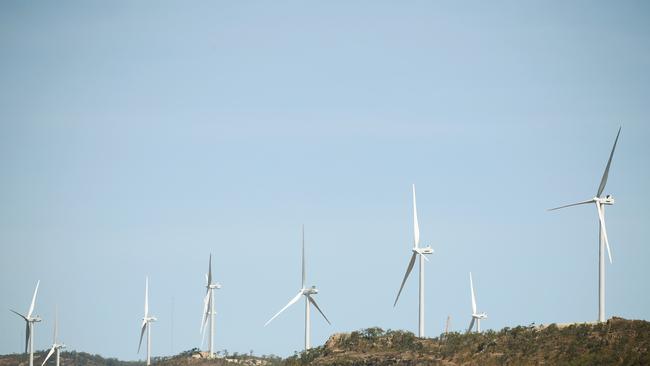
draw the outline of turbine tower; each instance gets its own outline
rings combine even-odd
[[[412,249],[412,255],[410,260],[404,277],[393,306],[395,307],[406,281],[412,270],[417,256],[419,256],[419,317],[418,337],[425,337],[424,324],[424,260],[428,260],[425,255],[434,253],[431,246],[423,247],[419,247],[419,241],[420,237],[418,220],[417,216],[416,199],[415,187],[414,183],[412,187],[413,193],[413,209],[414,231],[414,246]]]
[[[619,127],[611,152],[596,194],[594,198],[580,202],[549,209],[551,211],[573,206],[594,203],[597,209],[599,224],[599,273],[598,282],[599,286],[598,309],[598,322],[605,322],[605,247],[611,264],[612,262],[611,252],[608,240],[605,222],[605,205],[613,205],[615,201],[611,195],[601,196],[606,185],[611,164],[614,153],[620,133],[621,128]]]
[[[149,314],[148,303],[148,277],[146,277],[145,290],[145,295],[144,314],[143,321],[141,327],[141,332],[138,350],[138,354],[141,347],[143,337],[146,329],[147,335],[147,355],[146,364],[147,366],[151,364],[150,358],[151,358],[151,323],[158,319]]]
[[[214,305],[214,289],[221,289],[221,284],[212,282],[211,261],[211,255],[210,253],[209,264],[209,270],[206,276],[206,295],[204,299],[204,303],[203,318],[201,326],[201,332],[203,336],[201,344],[203,344],[203,339],[205,335],[205,331],[208,320],[209,320],[210,324],[209,359],[210,358],[214,357],[213,344],[214,346],[214,318],[215,314]]]
[[[488,314],[484,313],[478,313],[477,310],[476,300],[474,291],[472,275],[470,271],[470,287],[471,291],[472,309],[472,316],[470,324],[468,328],[467,333],[471,332],[476,322],[476,328],[477,332],[481,332],[480,323],[481,319],[486,319]]]
[[[56,366],[59,366],[60,362],[60,349],[65,347],[64,343],[58,344],[58,311],[55,311],[55,319],[54,332],[52,348],[50,350],[42,364],[44,366],[47,362],[54,352],[56,352]]]
[[[41,322],[41,318],[37,315],[33,315],[35,305],[35,301],[38,289],[40,283],[40,279],[37,283],[29,309],[26,315],[21,314],[15,311],[16,310],[9,310],[23,318],[26,322],[25,337],[26,335],[25,344],[25,352],[29,352],[29,366],[33,366],[34,352],[34,323]]]
[[[319,292],[315,286],[308,287],[310,288],[305,287],[306,279],[305,247],[304,240],[304,224],[302,230],[302,281],[301,288],[296,296],[286,305],[264,324],[265,327],[273,320],[284,311],[299,300],[301,296],[305,296],[305,350],[310,349],[310,329],[311,325],[310,320],[310,304],[314,306],[328,323],[331,325],[331,323],[317,304],[312,296]]]

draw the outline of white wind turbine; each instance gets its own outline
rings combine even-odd
[[[572,206],[594,203],[597,209],[599,222],[599,281],[598,322],[605,322],[605,256],[604,252],[606,248],[610,263],[612,263],[611,251],[608,241],[605,222],[605,205],[613,205],[615,201],[611,195],[601,196],[607,182],[609,171],[614,153],[621,130],[620,126],[611,152],[596,195],[591,199],[550,209],[548,210],[551,211]]]
[[[40,283],[40,279],[37,283],[29,309],[26,315],[21,314],[11,309],[9,310],[13,312],[22,318],[26,321],[26,326],[25,333],[26,337],[25,342],[25,352],[29,351],[29,366],[33,366],[34,352],[34,324],[37,322],[41,322],[41,318],[37,315],[33,315],[35,305],[35,301],[38,289]]]
[[[471,290],[472,310],[472,316],[470,324],[468,328],[467,333],[471,332],[476,321],[476,326],[477,332],[481,332],[480,323],[481,319],[486,319],[488,314],[484,313],[478,313],[477,310],[476,300],[474,291],[472,275],[470,271],[470,286]]]
[[[331,325],[331,323],[316,303],[312,296],[318,293],[318,291],[314,285],[309,288],[305,288],[306,278],[305,249],[304,240],[304,224],[302,230],[302,283],[301,288],[296,296],[285,306],[263,325],[266,326],[279,315],[289,307],[298,301],[301,296],[305,296],[305,350],[310,349],[310,303],[317,309],[327,322],[327,323]]]
[[[206,295],[204,299],[204,303],[203,318],[201,326],[201,332],[204,338],[205,334],[205,331],[208,320],[210,321],[210,331],[209,358],[212,358],[214,355],[213,346],[214,342],[214,318],[215,314],[214,307],[214,289],[221,289],[221,284],[217,283],[212,283],[211,260],[211,255],[210,253],[209,266],[209,270],[206,276]],[[203,345],[203,337],[201,342]]]
[[[141,327],[141,332],[138,350],[138,354],[141,347],[142,340],[146,329],[147,333],[147,353],[146,366],[151,364],[150,357],[151,359],[151,327],[150,323],[155,321],[158,319],[150,315],[149,316],[148,299],[148,277],[146,277],[145,291],[145,295],[144,314],[143,321]]]
[[[424,260],[429,260],[424,256],[427,254],[432,254],[433,250],[430,246],[424,247],[419,247],[419,238],[420,240],[419,226],[417,217],[416,198],[415,187],[413,183],[412,190],[413,188],[413,209],[414,231],[414,246],[412,250],[413,253],[410,260],[404,277],[393,306],[395,307],[406,281],[412,270],[417,256],[419,255],[419,316],[418,337],[425,337],[424,324]]]
[[[56,352],[56,366],[59,366],[60,362],[60,349],[66,346],[62,343],[58,343],[58,310],[55,313],[55,319],[54,332],[52,348],[50,350],[42,364],[44,366],[47,362],[54,352]]]

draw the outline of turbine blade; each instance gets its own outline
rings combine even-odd
[[[302,281],[301,288],[305,289],[306,273],[305,252],[305,248],[304,231],[304,223],[302,226]]]
[[[55,316],[54,333],[53,337],[54,343],[55,344],[57,344],[58,328],[58,306],[55,310]]]
[[[211,263],[211,254],[210,252],[209,266],[209,270],[207,279],[208,285],[210,285],[212,284],[212,280]]]
[[[38,289],[40,283],[40,279],[37,283],[33,296],[32,300],[27,316],[27,318],[31,318],[35,305],[35,301]]]
[[[44,366],[50,357],[51,357],[55,350],[56,346],[56,345],[57,344],[53,345],[42,364],[42,366]]]
[[[210,303],[210,295],[209,290],[204,299],[204,307],[202,321],[200,331],[203,332],[207,323],[208,317],[208,311]]]
[[[477,310],[475,309],[477,309],[473,284],[472,275],[470,271],[470,283],[471,291],[472,309],[472,313],[475,314],[476,314]]]
[[[394,303],[394,307],[396,306],[397,302],[402,291],[406,281],[413,268],[417,254],[415,251],[412,255],[409,263],[404,277]]]
[[[138,349],[138,354],[139,352],[141,347],[142,341],[145,331],[147,324],[146,320],[143,320],[142,326],[141,329],[140,339]]]
[[[25,352],[26,354],[28,350],[28,346],[31,334],[30,329],[30,323],[28,322],[26,323],[25,336],[26,336],[25,341]]]
[[[26,316],[23,315],[15,311],[16,310],[8,309],[12,312],[16,314],[22,318],[26,321],[28,321],[26,317]]]
[[[203,348],[203,346],[205,339],[205,327],[203,327],[203,329],[201,331],[202,336],[201,341],[200,348]]]
[[[549,209],[546,210],[548,211],[552,211],[568,207],[579,205],[586,204],[594,202],[594,200],[592,199],[588,199],[590,200],[587,200],[562,206]]]
[[[416,248],[419,246],[420,236],[418,220],[417,216],[416,197],[415,186],[413,183],[412,187],[413,193],[413,208],[414,230],[414,245]]]
[[[611,152],[604,172],[596,195],[599,198],[604,190],[607,181],[610,167],[611,163],[620,133],[621,129],[621,127],[619,127],[618,133],[617,133],[613,147]]]
[[[145,318],[148,317],[148,277],[146,277],[145,292],[144,312],[144,316]]]
[[[475,318],[473,317],[472,316],[471,321],[468,328],[467,333],[470,333],[471,332],[475,322]]]
[[[308,295],[309,296],[307,296],[311,304],[315,305],[314,306],[320,313],[328,323],[329,324],[331,325],[331,323],[320,308],[319,307],[315,301],[312,297]]]
[[[602,208],[598,203],[597,206],[600,224],[601,234],[604,238],[605,243],[609,259],[611,265],[612,262],[611,251],[609,246],[604,217],[602,210]]]
[[[299,300],[303,293],[302,290],[294,297],[294,298],[290,300],[288,304],[286,305],[278,312],[263,325],[266,326],[279,315],[289,307],[295,303]]]

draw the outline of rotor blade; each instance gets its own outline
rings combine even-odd
[[[609,171],[611,163],[620,133],[621,129],[621,127],[620,126],[611,152],[604,172],[596,195],[597,197],[601,197],[600,196],[604,190],[605,186],[607,182]]]
[[[26,317],[26,316],[23,315],[15,311],[16,310],[8,309],[12,312],[16,314],[22,318],[26,321],[28,321]]]
[[[44,366],[50,357],[51,357],[55,350],[56,346],[56,345],[57,344],[53,345],[42,364],[42,366]]]
[[[467,333],[470,333],[471,332],[475,322],[475,318],[473,316],[472,318],[468,328]]]
[[[201,343],[201,347],[203,347],[206,332],[207,328],[207,324],[209,319],[209,313],[211,309],[212,299],[211,294],[209,293],[207,294],[206,294],[204,310],[203,320],[200,331],[202,335]]]
[[[142,341],[145,331],[147,324],[146,320],[143,320],[142,326],[141,329],[140,342],[139,340],[138,353],[139,353],[141,346]]]
[[[477,308],[476,303],[474,290],[473,285],[472,275],[470,271],[470,283],[471,291],[472,309],[472,313],[475,314],[477,310],[475,309]]]
[[[148,317],[148,277],[146,277],[145,292],[144,312],[144,316],[147,317]]]
[[[306,272],[305,253],[305,249],[304,230],[304,223],[302,226],[302,281],[301,288],[305,287],[306,276]]]
[[[414,246],[417,248],[419,244],[420,238],[419,226],[418,221],[417,214],[416,201],[416,197],[415,186],[413,183],[412,187],[413,193],[413,209],[414,231]]]
[[[37,283],[33,296],[32,300],[27,316],[27,318],[31,318],[32,313],[34,309],[36,296],[40,282],[40,279]]]
[[[289,307],[295,303],[299,300],[303,293],[302,290],[294,297],[294,298],[290,300],[288,304],[286,305],[270,319],[263,325],[266,326],[279,315]]]
[[[26,335],[25,344],[25,353],[27,353],[28,349],[29,340],[31,335],[30,328],[30,324],[28,321],[26,324],[25,337]]]
[[[597,205],[598,212],[600,224],[601,234],[604,238],[604,239],[606,246],[610,263],[611,265],[612,261],[611,252],[608,240],[605,223],[604,216],[602,211],[602,207],[598,204]]]
[[[417,254],[415,251],[412,255],[408,266],[404,277],[394,303],[394,308],[396,305],[403,288],[406,281],[409,275],[413,268]]]
[[[211,255],[210,253],[209,266],[209,270],[207,280],[208,283],[206,284],[210,285],[212,284],[212,280],[211,265]]]
[[[560,209],[573,206],[579,205],[586,204],[594,202],[593,198],[589,200],[587,200],[562,206],[549,209],[547,209],[547,211],[551,211]]]
[[[202,336],[201,341],[200,348],[203,348],[203,346],[205,339],[205,327],[203,327],[201,331]],[[205,324],[207,324],[206,322]]]
[[[311,304],[315,305],[314,306],[320,313],[328,323],[329,324],[331,325],[331,323],[320,308],[319,307],[315,301],[312,297],[308,295],[309,296],[307,296]]]
[[[54,333],[54,344],[58,343],[57,342],[58,330],[58,306],[55,310],[55,316]]]
[[[208,311],[210,303],[210,297],[209,290],[204,299],[204,307],[200,331],[203,332],[208,319]]]

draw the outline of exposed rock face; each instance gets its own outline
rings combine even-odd
[[[498,365],[650,365],[650,322],[612,318],[606,324],[590,323],[536,326],[505,328],[498,332],[491,331],[468,334],[450,333],[444,339],[434,338],[419,339],[409,332],[393,331],[384,332],[376,327],[358,332],[335,334],[330,337],[323,347],[311,350],[294,359],[290,358],[283,362],[290,365],[444,365],[483,365],[487,366]]]
[[[407,365],[411,366],[430,365],[479,365],[483,366],[516,365],[650,365],[650,322],[613,318],[603,324],[566,324],[559,327],[555,324],[507,328],[498,332],[490,331],[468,334],[450,333],[443,338],[417,338],[411,332],[397,331],[384,331],[378,328],[371,328],[360,331],[332,335],[324,345],[285,359],[277,357],[255,357],[243,356],[209,359],[202,357],[198,350],[190,350],[171,358],[155,359],[154,364],[160,366],[234,366],[371,365],[384,366]],[[79,352],[63,352],[63,365],[71,366],[141,366],[143,362],[125,362]],[[0,356],[0,366],[27,365],[28,355],[21,354]],[[44,353],[40,352],[34,357],[37,361],[43,359]]]

